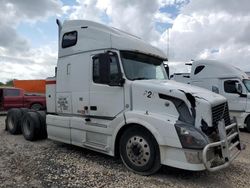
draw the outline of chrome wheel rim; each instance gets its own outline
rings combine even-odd
[[[131,163],[132,163],[137,166],[142,166],[146,165],[149,161],[150,157],[150,148],[148,143],[145,139],[140,136],[132,136],[128,141],[126,145],[126,152],[127,156]]]

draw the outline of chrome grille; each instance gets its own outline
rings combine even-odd
[[[219,121],[223,119],[224,119],[226,127],[228,125],[230,125],[231,121],[230,123],[230,119],[228,107],[227,101],[226,103],[223,103],[219,105],[212,107],[212,117],[213,125],[216,126],[217,126]]]

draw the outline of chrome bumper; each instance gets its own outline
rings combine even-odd
[[[239,137],[239,130],[237,124],[238,123],[233,123],[230,125],[225,127],[225,125],[224,121],[220,121],[218,124],[218,128],[220,139],[220,141],[212,143],[206,145],[202,152],[202,160],[207,170],[212,172],[215,171],[225,168],[230,165],[231,162],[240,154],[241,150],[241,145]],[[220,148],[221,152],[221,154],[222,164],[212,166],[211,161],[209,161],[207,155],[209,150],[211,149],[215,149],[216,148]],[[234,140],[234,142],[231,141]]]

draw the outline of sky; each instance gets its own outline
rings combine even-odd
[[[188,67],[184,66],[184,62],[201,59],[215,59],[235,66],[245,71],[250,71],[250,0],[0,0],[0,82],[5,82],[11,79],[44,79],[53,75],[57,60],[57,48],[58,42],[56,19],[64,20],[69,19],[86,19],[102,23],[123,30],[140,37],[165,52],[169,60],[171,72],[184,72],[188,71]]]

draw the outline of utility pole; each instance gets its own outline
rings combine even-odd
[[[169,31],[169,27],[167,30],[167,56],[168,60],[169,58],[170,53],[169,55],[170,48],[170,42]]]

